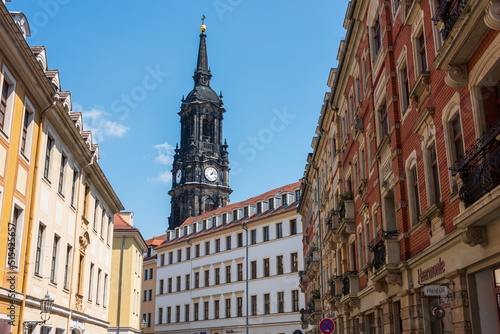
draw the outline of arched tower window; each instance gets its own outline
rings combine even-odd
[[[204,118],[202,122],[202,140],[205,142],[213,142],[213,123],[212,119],[208,118]]]
[[[205,210],[203,211],[207,212],[215,210],[215,203],[211,198],[207,198],[205,201]]]

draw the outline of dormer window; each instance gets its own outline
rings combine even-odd
[[[216,226],[217,222],[217,217],[215,216],[213,217],[212,218],[212,226]]]
[[[249,215],[249,208],[248,206],[243,208],[244,213],[244,217],[248,217]]]
[[[203,220],[202,224],[202,228],[203,230],[207,229],[207,220]]]
[[[234,221],[238,220],[238,210],[233,210],[233,221]]]
[[[183,235],[188,235],[188,226],[184,226],[184,231]]]
[[[295,193],[295,201],[299,201],[300,199],[300,190],[296,190]]]
[[[283,194],[282,197],[282,206],[287,206],[288,204],[288,196],[287,194]]]
[[[222,224],[225,224],[223,225],[227,224],[227,215],[225,212],[222,216]]]
[[[147,257],[151,257],[152,253],[152,247],[150,247],[152,246],[148,247],[147,252]]]
[[[257,203],[257,213],[261,213],[262,211],[262,202],[258,202],[260,203]]]
[[[273,210],[274,208],[274,198],[270,198],[268,202],[269,202],[269,210]]]

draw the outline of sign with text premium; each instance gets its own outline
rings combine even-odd
[[[438,263],[427,268],[423,269],[422,268],[418,269],[418,283],[421,284],[426,281],[430,280],[438,276],[443,274],[445,271],[445,262],[440,259],[442,258],[439,258]]]
[[[448,296],[448,287],[446,286],[425,286],[424,289],[424,295],[427,296]]]

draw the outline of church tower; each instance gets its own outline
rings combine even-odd
[[[171,214],[169,220],[169,228],[172,229],[182,224],[185,219],[228,205],[229,201],[229,196],[232,191],[229,186],[229,177],[228,145],[222,137],[222,125],[224,109],[222,99],[222,93],[218,96],[210,86],[211,73],[208,63],[206,43],[206,26],[202,23],[196,70],[193,77],[195,86],[185,99],[183,97],[179,114],[181,118],[181,136],[180,147],[176,145],[172,171],[172,188],[169,192],[171,199]]]

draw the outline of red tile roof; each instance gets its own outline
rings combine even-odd
[[[146,240],[146,243],[148,247],[151,246],[155,247],[163,243],[166,239],[166,234],[164,234],[160,236],[154,236],[153,238]]]
[[[286,206],[281,206],[271,210],[267,210],[261,213],[256,213],[249,217],[244,217],[235,221],[232,221],[227,224],[221,225],[204,230],[167,241],[163,242],[159,247],[173,244],[184,241],[193,237],[197,237],[208,234],[235,226],[244,222],[252,222],[275,215],[294,210],[298,207],[298,201],[293,202]],[[219,215],[225,212],[232,212],[233,209],[240,208],[246,205],[254,205],[260,201],[264,201],[271,197],[283,192],[292,192],[300,187],[300,182],[296,182],[279,188],[274,189],[258,196],[253,197],[247,200],[229,205],[203,214],[196,217],[191,217],[185,220],[181,226],[184,226],[193,224],[213,216],[214,214]]]
[[[138,230],[126,222],[119,214],[115,214],[114,217],[114,230]]]

